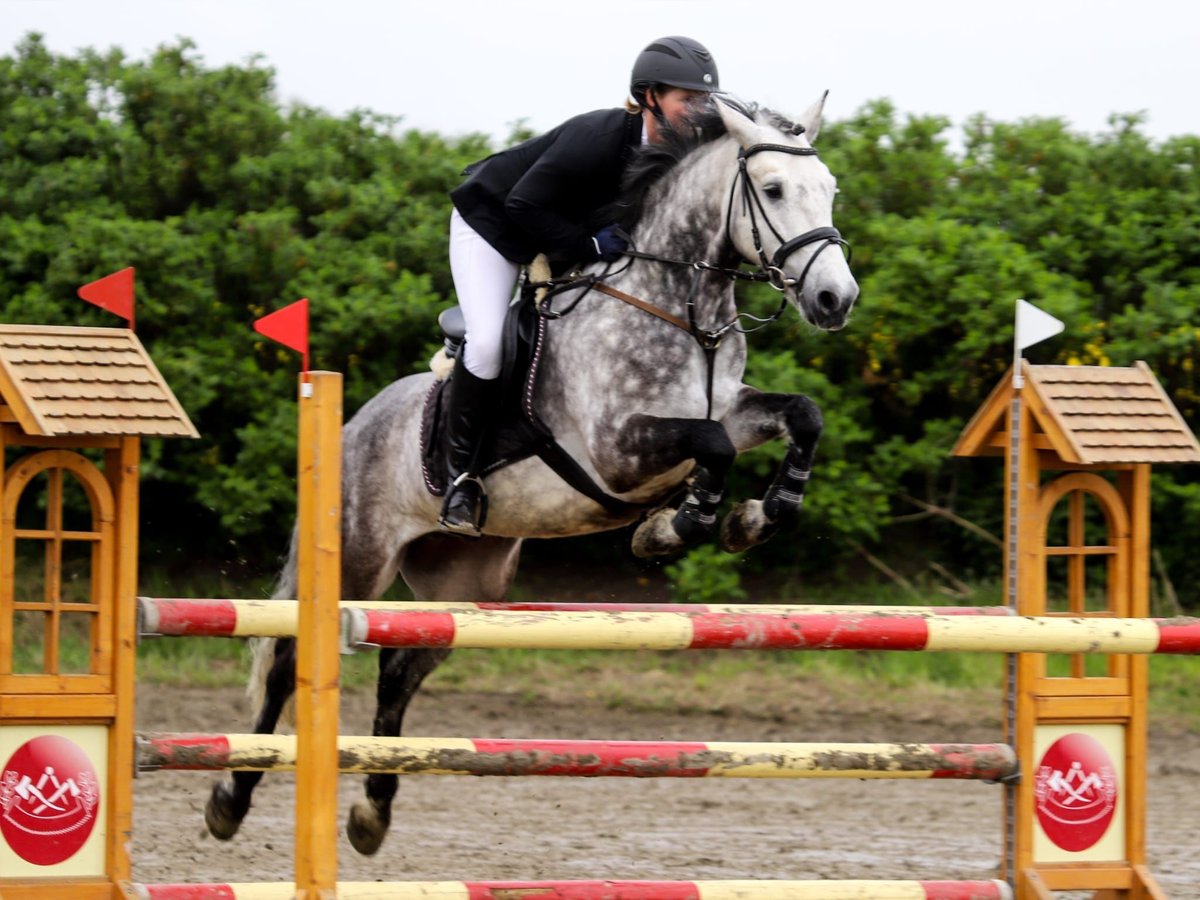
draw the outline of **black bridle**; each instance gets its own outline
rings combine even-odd
[[[749,214],[754,250],[759,259],[761,273],[772,287],[781,292],[792,286],[796,287],[797,293],[802,291],[807,274],[821,253],[830,246],[836,245],[846,248],[848,262],[851,254],[850,247],[836,228],[831,226],[819,227],[785,240],[770,220],[760,197],[747,171],[747,159],[760,152],[780,152],[801,156],[817,156],[816,148],[764,143],[740,149],[738,155],[738,168],[726,213],[726,239],[732,245],[731,227],[734,196],[740,181],[743,211]],[[787,278],[783,268],[787,260],[797,249],[820,242],[797,279]],[[759,214],[780,245],[769,260],[763,246],[758,221]],[[782,307],[775,317],[782,313]]]

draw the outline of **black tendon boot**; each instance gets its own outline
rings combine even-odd
[[[487,500],[482,481],[476,471],[476,458],[478,450],[490,430],[497,403],[498,379],[487,380],[478,378],[465,367],[460,351],[448,388],[448,402],[445,415],[447,436],[447,465],[448,481],[447,492],[439,518],[439,526],[447,531],[472,536],[479,536],[486,518]]]

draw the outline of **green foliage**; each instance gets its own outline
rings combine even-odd
[[[424,367],[435,342],[435,314],[453,300],[445,249],[449,194],[465,164],[491,151],[483,135],[453,139],[401,128],[401,121],[362,110],[338,117],[305,106],[282,107],[274,95],[274,72],[260,61],[210,68],[187,39],[161,48],[144,61],[126,60],[119,51],[58,56],[31,34],[0,60],[0,301],[6,322],[112,325],[110,317],[76,299],[77,286],[130,264],[138,268],[138,333],[202,434],[201,441],[146,441],[143,466],[148,552],[185,545],[193,552],[273,566],[293,519],[295,356],[251,332],[251,321],[302,296],[313,302],[312,364],[345,373],[347,415],[391,380]],[[1027,353],[1036,362],[1128,365],[1145,359],[1190,422],[1200,411],[1196,310],[1200,300],[1200,137],[1182,136],[1157,144],[1144,135],[1138,115],[1117,115],[1103,134],[1079,134],[1056,118],[997,123],[980,115],[968,124],[961,150],[951,151],[942,116],[903,116],[883,98],[824,128],[818,142],[842,189],[835,221],[854,246],[853,267],[863,290],[852,322],[842,333],[817,333],[792,314],[750,338],[748,382],[767,391],[804,391],[820,404],[826,424],[800,527],[746,556],[742,571],[807,577],[853,572],[863,547],[907,575],[939,562],[960,577],[993,577],[1000,559],[992,543],[927,510],[943,508],[997,535],[1002,523],[1000,465],[947,458],[955,437],[1010,364],[1014,299],[1024,297],[1067,323],[1065,334]],[[1185,608],[1200,607],[1200,567],[1192,551],[1200,528],[1200,478],[1188,469],[1155,473],[1156,547]],[[674,564],[677,589],[695,599],[738,591],[738,570],[710,549]],[[774,443],[751,452],[736,468],[729,496],[760,496],[783,454]],[[742,303],[758,313],[774,309],[777,294],[743,285]],[[510,140],[530,136],[526,123],[516,121]]]
[[[1001,467],[947,458],[956,436],[1010,364],[1014,299],[1023,296],[1066,323],[1064,335],[1026,352],[1037,363],[1124,365],[1145,359],[1189,422],[1197,416],[1196,356],[1200,334],[1194,324],[1198,279],[1195,205],[1200,199],[1199,139],[1182,136],[1155,147],[1139,130],[1138,116],[1113,117],[1111,131],[1098,135],[1076,134],[1056,119],[996,123],[979,116],[969,124],[962,156],[951,155],[939,137],[946,123],[938,117],[899,119],[890,103],[882,100],[823,130],[819,143],[842,188],[835,220],[855,245],[854,270],[863,291],[852,324],[842,334],[787,336],[797,361],[819,370],[843,391],[837,401],[867,438],[846,451],[823,439],[807,505],[805,533],[858,540],[877,549],[904,548],[888,561],[899,568],[941,561],[962,576],[996,572],[1000,556],[988,542],[943,520],[932,520],[907,498],[951,511],[999,535],[1001,531]],[[1185,607],[1200,606],[1194,568],[1182,544],[1200,530],[1200,511],[1191,499],[1197,476],[1186,470],[1156,474],[1155,521],[1171,522],[1170,536],[1157,529],[1156,542]],[[824,503],[865,492],[884,501],[867,516],[871,529],[842,530],[848,519],[820,517]],[[846,426],[822,400],[832,431]],[[915,532],[919,553],[911,558]]]
[[[737,568],[740,563],[739,556],[721,551],[711,545],[705,545],[693,549],[680,559],[666,566],[664,571],[670,582],[673,602],[704,604],[738,603],[745,600],[747,596],[740,583],[740,575]]]
[[[161,48],[144,63],[86,51],[76,58],[55,56],[32,34],[0,61],[0,294],[6,322],[112,325],[111,318],[75,298],[78,286],[129,264],[137,267],[138,333],[203,436],[199,442],[147,441],[143,469],[150,506],[161,496],[186,503],[174,518],[190,529],[198,516],[216,526],[187,540],[197,553],[222,553],[227,538],[249,553],[284,546],[294,511],[294,393],[298,359],[251,332],[251,321],[302,296],[312,299],[312,365],[345,372],[348,414],[390,381],[423,367],[428,357],[437,312],[453,301],[444,245],[450,191],[464,165],[490,149],[481,135],[448,142],[435,135],[399,130],[397,121],[362,111],[340,119],[306,107],[282,110],[274,97],[274,73],[258,64],[207,69],[189,41]]]

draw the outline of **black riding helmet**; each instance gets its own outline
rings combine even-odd
[[[646,89],[655,84],[663,84],[685,89],[710,92],[719,91],[718,71],[711,53],[700,43],[690,38],[679,36],[668,36],[652,42],[637,57],[632,70],[630,88],[631,94],[641,105],[645,105],[644,96]]]

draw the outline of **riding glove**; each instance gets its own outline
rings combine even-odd
[[[608,262],[613,262],[620,258],[628,246],[628,242],[621,232],[618,225],[613,224],[604,227],[588,240],[588,248],[593,259]]]

